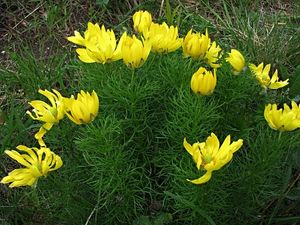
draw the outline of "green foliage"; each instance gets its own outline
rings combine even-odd
[[[299,99],[300,97],[300,92],[299,94],[300,86],[300,66],[298,65],[291,77],[291,83],[290,92],[290,96],[296,99]]]
[[[181,12],[180,9],[180,5],[177,6],[172,10],[169,0],[166,0],[165,3],[165,15],[167,22],[169,25],[174,24],[175,21],[174,20],[176,15],[178,14],[178,18],[179,17],[177,21],[177,26],[180,22],[180,16]]]
[[[46,59],[41,60],[37,60],[32,53],[26,48],[22,48],[22,53],[11,53],[11,57],[15,64],[15,71],[8,70],[4,70],[2,74],[0,79],[1,83],[8,84],[7,89],[8,91],[20,90],[25,93],[28,97],[32,97],[38,95],[37,92],[40,89],[47,89],[56,88],[63,89],[68,86],[71,81],[64,81],[69,80],[66,75],[67,66],[64,65],[66,58],[66,54],[59,57],[52,56]]]
[[[121,129],[121,122],[113,118],[102,118],[93,125],[82,129],[82,133],[76,141],[77,151],[81,152],[84,159],[89,166],[89,176],[86,176],[87,183],[96,191],[99,191],[96,206],[96,211],[99,216],[99,220],[105,220],[107,224],[123,223],[128,220],[131,222],[135,215],[143,209],[141,208],[145,201],[145,195],[148,191],[147,177],[142,177],[146,172],[142,166],[143,163],[139,163],[137,158],[134,155],[134,149],[128,148],[130,141],[123,144],[124,138]],[[98,219],[96,214],[95,219]]]
[[[25,114],[26,104],[19,98],[22,97],[17,94],[11,96],[7,96],[7,104],[5,108],[3,106],[4,123],[0,125],[0,140],[1,140],[0,144],[1,148],[0,152],[3,153],[7,148],[11,148],[16,146],[21,143],[26,144],[31,144],[34,140],[26,137],[31,136],[30,129],[35,128],[36,130],[40,126],[32,124],[32,120]]]
[[[190,80],[193,74],[204,63],[182,57],[181,50],[165,55],[151,54],[143,66],[133,72],[120,61],[106,64],[85,64],[76,59],[75,51],[67,49],[64,38],[77,30],[83,31],[87,21],[102,23],[119,31],[125,27],[130,30],[132,12],[138,9],[149,9],[156,18],[158,1],[144,1],[140,4],[129,1],[99,1],[82,4],[76,1],[30,1],[27,5],[45,12],[44,16],[34,13],[27,18],[31,21],[19,34],[14,34],[16,53],[12,48],[7,47],[12,64],[1,66],[0,73],[0,153],[7,149],[14,149],[17,145],[38,146],[33,137],[42,123],[32,121],[26,113],[29,108],[28,101],[44,98],[38,93],[38,89],[57,89],[65,96],[73,95],[81,90],[90,91],[95,90],[100,100],[100,112],[92,123],[78,127],[66,118],[52,128],[45,137],[45,141],[54,152],[62,157],[64,164],[62,168],[39,180],[36,189],[28,188],[10,189],[5,185],[0,185],[0,224],[132,224],[151,225],[174,224],[246,224],[295,224],[299,216],[295,213],[299,205],[299,164],[300,130],[282,134],[269,128],[263,116],[264,106],[269,103],[285,103],[293,99],[299,102],[299,19],[292,15],[293,10],[275,11],[271,1],[207,1],[166,1],[163,15],[170,24],[178,24],[181,37],[191,29],[203,33],[207,27],[210,35],[226,51],[234,47],[242,52],[248,63],[272,63],[279,71],[280,78],[290,78],[290,85],[285,89],[263,91],[248,69],[237,76],[233,75],[230,66],[223,60],[221,68],[217,70],[218,81],[214,93],[210,96],[197,96],[190,89]],[[202,185],[195,185],[185,180],[199,178],[204,172],[196,168],[193,160],[183,147],[183,140],[185,136],[190,143],[203,142],[213,131],[222,142],[229,133],[233,141],[242,138],[244,143],[231,162],[218,171],[214,171],[210,181]],[[18,166],[4,154],[0,156],[0,178]],[[22,35],[33,38],[21,46],[17,41],[22,40]],[[37,29],[33,36],[27,35],[31,29]],[[38,48],[31,42],[38,39]],[[16,14],[22,5],[18,1]],[[51,51],[45,54],[50,45]]]
[[[282,64],[282,59],[285,59],[283,63],[288,66],[292,67],[299,64],[299,52],[295,49],[299,49],[299,39],[300,35],[299,26],[299,20],[293,18],[293,13],[297,13],[298,8],[296,3],[290,5],[286,5],[286,8],[281,8],[275,13],[271,13],[276,10],[276,4],[272,4],[271,1],[232,1],[220,0],[212,4],[208,1],[195,1],[196,9],[199,15],[193,15],[193,18],[200,18],[203,22],[212,24],[212,29],[217,29],[218,42],[222,42],[227,48],[234,48],[238,49],[254,63],[259,63],[263,61],[267,63],[272,63],[278,65]],[[207,15],[207,18],[203,18],[203,15]],[[188,15],[191,12],[187,11]]]
[[[168,213],[160,213],[162,214],[158,214],[156,217],[152,218],[148,216],[142,216],[138,218],[133,221],[133,225],[159,225],[170,224],[168,223],[172,221],[172,215]]]
[[[96,0],[96,5],[102,6],[106,6],[109,2],[109,0]]]

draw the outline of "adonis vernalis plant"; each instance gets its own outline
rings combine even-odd
[[[29,148],[23,145],[16,146],[18,150],[25,152],[25,154],[21,154],[14,150],[6,150],[5,153],[18,162],[27,168],[16,169],[11,172],[1,180],[1,183],[11,183],[8,187],[35,186],[39,177],[47,175],[50,171],[56,170],[63,165],[61,158],[49,149],[46,145],[42,137],[52,128],[53,124],[58,123],[66,113],[70,120],[79,125],[88,123],[94,120],[98,113],[99,105],[99,100],[95,90],[90,94],[81,90],[76,99],[72,96],[68,98],[63,97],[57,90],[53,90],[53,93],[46,90],[39,90],[39,92],[48,98],[51,103],[51,105],[39,100],[35,100],[28,103],[34,108],[31,112],[27,111],[31,118],[44,122],[45,122],[34,136],[39,142],[40,147],[39,149],[35,147]]]
[[[51,103],[35,100],[28,102],[34,108],[26,113],[33,119],[44,122],[34,136],[40,146],[29,148],[21,144],[14,150],[4,152],[24,167],[6,171],[1,183],[7,184],[11,187],[36,186],[38,179],[61,167],[64,159],[64,167],[58,176],[39,184],[38,190],[43,196],[43,201],[38,201],[38,207],[51,211],[50,215],[60,215],[61,223],[73,224],[75,220],[68,217],[69,212],[74,212],[76,223],[95,223],[102,221],[106,224],[138,224],[146,218],[154,224],[166,211],[166,218],[177,224],[228,224],[234,220],[256,224],[264,204],[273,200],[269,193],[281,193],[286,162],[291,150],[299,148],[300,105],[295,98],[289,96],[289,89],[281,92],[275,90],[289,85],[289,79],[280,81],[277,70],[270,76],[271,65],[251,64],[247,56],[255,58],[239,40],[233,45],[242,47],[238,50],[228,46],[227,37],[216,40],[212,39],[228,32],[213,32],[212,24],[202,23],[189,25],[187,17],[182,20],[174,11],[176,26],[162,21],[158,23],[149,11],[139,10],[132,15],[133,28],[125,27],[126,20],[119,26],[111,28],[106,21],[88,22],[86,30],[82,34],[77,31],[66,39],[77,46],[76,51],[81,62],[66,66],[76,75],[75,82],[49,84],[61,89],[61,93],[74,93],[74,89],[81,91],[67,98],[58,91],[39,90]],[[247,64],[256,79],[263,88],[276,91],[262,92],[256,82],[246,70]],[[182,139],[185,150],[191,155],[197,170],[193,170],[192,161],[182,149]],[[59,123],[59,129],[51,128],[63,119],[65,114],[70,121]],[[191,140],[208,137],[203,141],[190,144],[185,137]],[[231,135],[241,138],[231,142]],[[101,116],[95,120],[99,113],[101,95]],[[60,156],[51,151],[59,148]],[[265,105],[264,115],[259,109]],[[272,130],[280,131],[279,138],[275,138],[278,133]],[[239,208],[232,215],[232,208]],[[293,131],[286,135],[281,131]],[[270,102],[280,102],[280,104],[267,104]],[[166,10],[166,16],[170,18],[170,13]],[[292,101],[290,106],[283,102]],[[222,144],[219,137],[225,138]],[[212,131],[219,132],[217,137]],[[228,53],[223,49],[232,49]],[[243,147],[243,152],[236,152]],[[75,209],[69,209],[73,204]],[[268,125],[273,129],[266,129]]]

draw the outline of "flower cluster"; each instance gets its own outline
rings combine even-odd
[[[183,37],[179,37],[179,30],[177,26],[169,26],[164,22],[160,24],[153,22],[151,13],[144,11],[138,11],[133,16],[133,27],[135,34],[129,35],[124,31],[117,40],[114,30],[105,28],[105,26],[88,22],[86,30],[82,36],[78,31],[74,31],[74,36],[67,37],[67,40],[79,46],[76,50],[79,60],[86,63],[96,63],[107,64],[122,59],[128,68],[135,69],[141,67],[147,60],[150,53],[166,54],[182,48],[184,58],[191,57],[191,61],[196,60],[204,64],[191,76],[190,87],[195,94],[202,96],[212,95],[217,85],[217,71],[222,67],[222,63],[229,63],[235,76],[247,70],[247,63],[242,53],[236,49],[232,49],[226,55],[216,41],[211,40],[207,29],[202,33],[191,30]],[[98,113],[99,107],[99,100],[95,90],[90,93],[82,90],[76,96],[64,97],[57,91],[39,90],[39,93],[46,97],[50,103],[39,100],[28,102],[34,109],[26,112],[31,118],[42,122],[43,124],[35,136],[41,148],[29,148],[20,144],[16,149],[24,153],[22,154],[14,150],[6,150],[5,153],[25,167],[14,170],[1,180],[1,183],[10,183],[9,187],[30,186],[35,186],[39,177],[47,176],[48,172],[59,169],[63,164],[60,157],[47,148],[43,138],[46,133],[66,115],[73,122],[78,125],[86,124],[94,120]],[[199,178],[189,181],[195,184],[202,184],[211,180],[212,172],[218,170],[231,161],[233,154],[241,148],[244,140],[240,139],[231,143],[229,134],[221,146],[216,135],[212,132],[205,142],[197,142],[192,145],[184,138],[183,146],[192,157],[198,170],[206,170],[205,174]],[[292,100],[291,107],[284,103],[283,109],[274,104],[269,104],[265,107],[264,116],[271,128],[280,131],[292,131],[300,127],[300,106]],[[271,65],[262,63],[257,66],[249,62],[248,66],[254,77],[265,90],[282,88],[288,85],[288,79],[280,82],[277,69],[270,78]],[[221,61],[224,54],[225,60]]]
[[[98,113],[99,105],[99,100],[97,95],[95,91],[90,94],[81,90],[81,92],[77,96],[76,100],[73,95],[69,98],[63,97],[57,90],[53,90],[53,93],[47,90],[39,90],[38,92],[48,98],[51,104],[50,105],[40,100],[35,100],[28,103],[34,108],[32,112],[28,111],[26,112],[32,119],[37,120],[44,122],[44,123],[39,130],[35,135],[35,137],[39,142],[41,146],[45,146],[42,138],[52,127],[53,125],[57,123],[67,115],[70,120],[79,125],[91,122],[95,117]]]
[[[202,96],[212,95],[217,85],[217,71],[222,67],[221,60],[222,56],[226,55],[225,60],[231,67],[234,75],[238,75],[249,68],[253,76],[264,89],[277,89],[285,87],[288,83],[288,79],[280,82],[277,69],[272,76],[269,75],[271,65],[269,64],[264,67],[263,63],[256,66],[250,62],[247,67],[247,61],[241,52],[236,49],[231,49],[229,53],[223,54],[222,48],[214,41],[209,37],[208,29],[203,33],[190,29],[184,37],[180,38],[178,32],[178,27],[173,26],[169,26],[164,22],[160,24],[154,22],[151,14],[146,11],[138,11],[133,16],[133,28],[138,35],[128,36],[126,32],[122,34],[117,45],[113,30],[105,30],[104,26],[100,29],[98,24],[94,25],[89,23],[83,38],[79,33],[75,31],[75,36],[69,37],[68,40],[78,45],[84,46],[86,49],[76,49],[79,55],[79,59],[84,62],[98,62],[103,63],[123,59],[124,63],[130,68],[137,68],[143,65],[147,59],[150,52],[165,54],[175,51],[181,47],[185,58],[189,57],[193,60],[195,60],[205,63],[192,75],[190,83],[191,89],[195,94]],[[211,172],[220,168],[228,162],[232,157],[233,153],[242,146],[242,139],[230,145],[230,135],[226,138],[223,144],[219,151],[218,139],[213,133],[205,143],[195,143],[192,148],[185,140],[183,145],[193,157],[198,169],[202,168],[208,171],[203,177],[191,182],[200,184],[209,180],[211,176]],[[284,109],[277,109],[277,104],[266,106],[265,113],[265,117],[272,129],[291,131],[299,127],[299,107],[293,101],[291,110],[285,103]]]
[[[69,98],[63,97],[57,90],[53,90],[53,92],[46,90],[39,90],[39,93],[47,97],[51,104],[49,104],[40,100],[35,100],[28,103],[33,107],[32,112],[28,111],[26,112],[32,119],[40,121],[44,123],[35,135],[35,137],[38,141],[40,148],[33,147],[29,148],[23,145],[16,146],[19,151],[25,152],[25,154],[21,154],[17,151],[13,150],[6,150],[5,153],[13,159],[25,167],[25,168],[16,169],[9,173],[8,176],[4,177],[0,182],[5,184],[10,183],[9,187],[30,186],[35,186],[39,177],[48,175],[46,174],[51,171],[59,169],[63,164],[62,159],[48,148],[43,140],[43,136],[57,123],[67,115],[70,120],[79,125],[88,123],[94,120],[94,119],[98,113],[99,105],[98,97],[95,91],[90,94],[87,92],[81,91],[77,96],[76,100],[73,95]]]
[[[131,68],[139,68],[147,59],[150,51],[162,54],[173,52],[182,47],[185,56],[206,61],[212,68],[216,68],[220,67],[218,60],[220,59],[222,50],[218,44],[214,41],[212,42],[208,35],[208,31],[206,29],[206,34],[193,33],[191,29],[184,38],[180,38],[178,32],[178,27],[174,26],[168,26],[164,21],[162,24],[156,23],[152,21],[152,15],[146,11],[138,11],[133,16],[133,26],[135,31],[139,33],[140,39],[133,35],[129,37],[125,31],[117,42],[114,31],[112,30],[106,29],[103,24],[100,29],[99,24],[88,23],[88,28],[84,33],[84,37],[77,31],[75,31],[74,36],[66,37],[69,41],[84,48],[81,47],[76,49],[80,60],[87,63],[91,63],[95,62],[104,64],[110,62],[122,59],[127,66]]]

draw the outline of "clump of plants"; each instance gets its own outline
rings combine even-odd
[[[52,171],[57,170],[50,181],[53,185],[52,191],[57,192],[51,198],[59,197],[71,177],[87,188],[77,206],[83,210],[78,215],[81,219],[86,218],[86,224],[90,221],[107,224],[226,224],[232,221],[238,225],[247,220],[252,225],[258,220],[260,207],[270,198],[270,193],[278,191],[284,184],[283,178],[289,167],[287,156],[299,146],[300,104],[282,92],[289,86],[289,79],[281,79],[279,72],[270,65],[252,63],[237,49],[224,50],[209,34],[209,29],[199,32],[191,29],[181,38],[178,26],[154,22],[150,12],[138,11],[133,14],[133,29],[120,34],[118,39],[114,31],[96,23],[89,22],[83,34],[77,31],[66,39],[78,46],[76,52],[80,61],[74,63],[80,78],[75,88],[79,92],[76,96],[64,97],[61,93],[67,90],[38,90],[50,103],[34,99],[28,103],[33,109],[26,113],[33,119],[43,123],[34,134],[38,147],[28,147],[21,144],[14,150],[5,150],[8,156],[19,163],[23,167],[14,169],[1,179],[1,183],[8,184],[10,188],[30,186],[35,193],[41,177],[52,176]],[[68,153],[59,151],[58,135],[72,136],[71,140],[63,137],[73,147]],[[67,213],[62,207],[49,204],[49,210],[58,213],[62,219]],[[74,126],[62,121],[67,116]],[[76,191],[76,187],[69,187],[69,195]],[[64,196],[69,204],[75,204],[71,198]],[[63,133],[59,127],[69,128]],[[71,167],[77,167],[76,172],[71,172]],[[42,184],[47,186],[47,178]]]

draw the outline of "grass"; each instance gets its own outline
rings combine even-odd
[[[299,130],[281,134],[269,128],[263,116],[264,104],[276,102],[282,104],[293,99],[299,102],[299,37],[299,5],[296,1],[217,1],[213,2],[202,0],[170,1],[170,9],[164,5],[160,10],[161,1],[125,1],[121,4],[114,0],[89,2],[83,1],[4,1],[0,7],[4,10],[0,20],[4,20],[6,25],[0,27],[2,46],[0,74],[0,153],[7,149],[14,149],[17,145],[38,146],[33,136],[41,124],[31,120],[25,112],[30,109],[28,102],[34,99],[44,99],[36,90],[57,88],[64,96],[69,96],[81,90],[96,91],[100,99],[100,111],[93,123],[78,127],[65,119],[50,130],[45,139],[51,149],[62,157],[64,164],[63,168],[49,174],[46,179],[40,179],[36,189],[26,188],[10,189],[5,185],[0,185],[0,224],[156,224],[245,224],[296,224],[299,217],[299,158],[300,136]],[[218,73],[218,83],[214,94],[205,98],[194,95],[190,89],[190,77],[203,64],[182,57],[182,50],[162,56],[153,53],[141,68],[136,70],[132,80],[132,72],[121,62],[106,64],[85,64],[79,61],[72,45],[64,38],[73,34],[74,30],[84,31],[88,21],[104,23],[106,27],[114,28],[118,35],[125,30],[131,31],[131,16],[137,9],[148,9],[158,21],[167,21],[178,26],[182,37],[192,28],[203,33],[207,27],[210,35],[226,52],[235,47],[243,53],[248,62],[257,64],[261,62],[272,63],[272,70],[278,69],[281,77],[290,79],[289,88],[263,93],[248,69],[239,76],[233,76],[230,67],[224,62]],[[204,140],[212,132],[216,133],[222,142],[229,133],[233,140],[243,138],[244,144],[231,162],[219,171],[214,171],[212,179],[205,185],[193,185],[185,180],[197,178],[201,175],[182,145],[184,136],[191,143]],[[0,160],[0,178],[19,165],[1,153]]]

